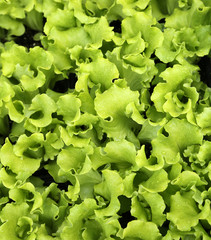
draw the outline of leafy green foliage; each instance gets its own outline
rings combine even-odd
[[[0,239],[5,240],[141,240],[189,240],[211,240],[211,94],[210,83],[211,17],[211,5],[209,0],[90,0],[84,1],[70,0],[0,0]]]

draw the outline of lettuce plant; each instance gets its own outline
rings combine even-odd
[[[91,0],[84,1],[69,0],[0,0],[0,239],[5,240],[175,240],[211,240],[211,66],[211,2],[207,0]]]

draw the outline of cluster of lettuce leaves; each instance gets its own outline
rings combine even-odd
[[[18,0],[0,0],[0,208],[0,240],[162,240],[211,240],[211,89],[200,79],[203,72],[199,66],[202,59],[210,60],[211,36],[211,0],[206,0]]]

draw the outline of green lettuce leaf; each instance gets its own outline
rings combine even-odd
[[[9,238],[13,240],[19,240],[19,239],[31,236],[31,239],[35,239],[35,235],[32,233],[34,232],[33,225],[33,221],[30,217],[26,216],[29,214],[29,207],[27,203],[24,202],[20,204],[7,204],[2,210],[0,216],[1,220],[3,223],[0,227],[0,232],[3,240],[4,238],[5,240]]]
[[[8,42],[4,51],[1,55],[2,69],[3,76],[10,77],[14,76],[21,84],[25,90],[30,91],[34,91],[38,88],[44,85],[47,78],[43,71],[50,70],[52,65],[53,60],[51,55],[43,50],[42,48],[38,47],[31,48],[29,52],[26,52],[26,49],[22,46],[18,46],[12,42]]]
[[[177,117],[180,115],[185,114],[192,115],[193,108],[194,108],[198,99],[198,94],[196,88],[191,86],[191,73],[190,69],[181,65],[174,65],[174,68],[168,68],[163,72],[159,75],[167,82],[165,83],[160,83],[155,87],[151,97],[152,100],[155,104],[156,109],[161,112],[169,113],[173,117]]]
[[[170,211],[167,215],[167,219],[171,220],[177,227],[179,230],[183,231],[187,231],[191,230],[191,227],[197,226],[199,219],[206,217],[209,213],[208,209],[209,210],[210,207],[207,201],[207,204],[205,204],[204,209],[200,212],[195,202],[192,198],[192,193],[190,192],[186,192],[182,194],[181,195],[178,191],[176,194],[171,197],[171,207]]]
[[[163,157],[166,163],[171,164],[175,164],[175,163],[180,161],[181,155],[185,149],[189,146],[196,144],[201,144],[203,136],[199,128],[198,127],[191,124],[185,120],[180,120],[175,118],[171,120],[164,126],[166,133],[162,134],[161,131],[158,136],[158,137],[152,140],[152,154],[158,158],[162,158]]]
[[[5,143],[1,149],[0,156],[1,162],[5,167],[9,167],[12,171],[14,173],[17,175],[17,179],[24,181],[30,176],[39,168],[41,160],[41,158],[35,158],[30,155],[28,156],[27,154],[19,156],[15,154],[15,149],[18,150],[22,151],[26,147],[22,145],[20,149],[18,146],[20,143],[17,145],[12,145],[10,141],[7,139]],[[32,147],[33,150],[33,144],[31,147]]]
[[[155,223],[151,222],[147,222],[139,220],[132,220],[123,231],[123,238],[126,239],[138,238],[146,240],[151,240],[149,239],[155,240],[160,239],[160,235],[161,236],[157,227]]]
[[[97,93],[94,103],[95,105],[95,109],[97,113],[100,118],[102,129],[106,132],[109,137],[113,137],[116,140],[120,140],[131,134],[131,128],[136,125],[132,120],[126,117],[125,110],[127,106],[130,102],[134,102],[138,104],[138,92],[134,92],[127,88],[121,88],[114,84],[108,90],[101,94]],[[112,97],[112,102],[109,101]]]
[[[29,114],[28,123],[33,125],[36,127],[45,127],[49,125],[52,121],[52,113],[56,111],[57,109],[56,103],[49,97],[45,94],[39,94],[41,95],[37,95],[32,99],[32,103],[29,108]]]
[[[83,203],[75,205],[74,207],[70,209],[67,219],[63,224],[62,229],[61,238],[65,240],[70,238],[70,237],[78,240],[81,239],[82,239],[81,233],[81,229],[83,226],[83,220],[84,222],[86,218],[87,219],[86,221],[94,215],[94,210],[98,208],[94,199],[85,199]]]

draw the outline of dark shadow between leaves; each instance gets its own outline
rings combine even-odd
[[[110,27],[114,27],[113,30],[114,32],[118,33],[122,33],[121,25],[121,21],[119,20],[113,20],[109,25]]]
[[[59,93],[64,93],[68,91],[68,89],[75,89],[75,85],[78,79],[76,74],[74,73],[70,73],[68,76],[68,78],[63,80],[57,81],[54,85],[54,86],[52,90]]]

